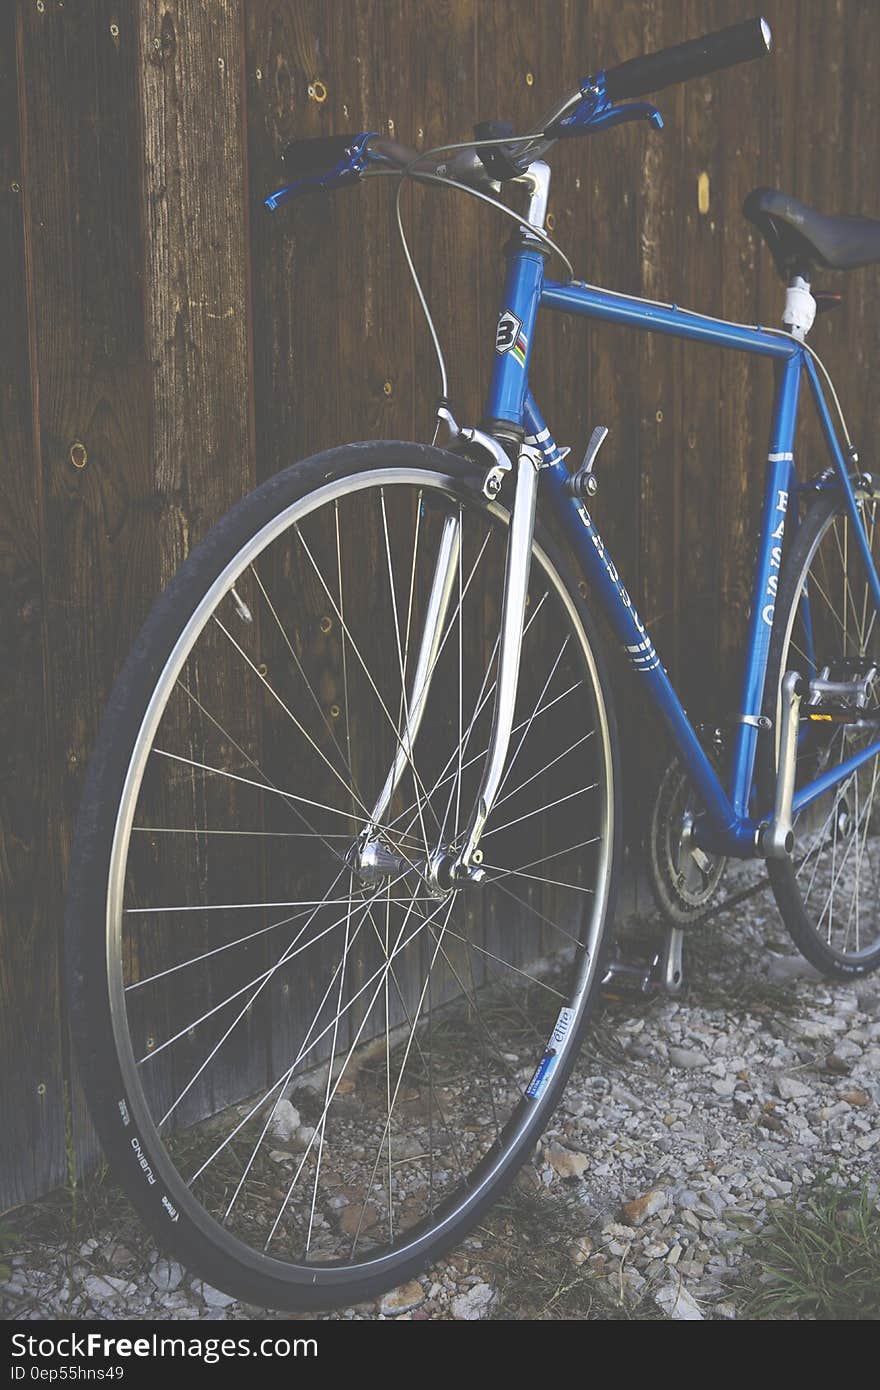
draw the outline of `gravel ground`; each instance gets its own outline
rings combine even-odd
[[[830,1170],[851,1179],[880,1177],[880,976],[850,987],[823,981],[790,947],[769,895],[762,895],[722,916],[690,942],[687,959],[688,985],[680,998],[623,999],[606,1004],[551,1125],[509,1199],[451,1257],[376,1303],[325,1315],[329,1318],[475,1319],[532,1316],[734,1318],[743,1311],[743,1286],[756,1274],[750,1247],[774,1208],[794,1200]],[[14,1213],[15,1246],[9,1279],[0,1286],[0,1311],[7,1319],[86,1318],[232,1319],[290,1317],[243,1305],[196,1279],[158,1252],[107,1181],[79,1196],[76,1212],[68,1194]],[[753,870],[738,868],[726,879],[726,892],[734,891]],[[535,1257],[552,1232],[557,1243],[542,1267]]]

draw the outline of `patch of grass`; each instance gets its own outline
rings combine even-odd
[[[809,1193],[773,1210],[768,1226],[757,1236],[751,1252],[762,1268],[762,1274],[747,1291],[745,1313],[752,1318],[826,1320],[880,1320],[880,1211],[876,1189],[865,1180],[857,1187],[839,1185],[832,1174],[821,1175]]]
[[[584,1231],[584,1213],[576,1199],[539,1190],[529,1191],[515,1185],[493,1210],[478,1233],[484,1243],[480,1262],[492,1270],[492,1281],[499,1294],[492,1317],[503,1320],[663,1320],[663,1315],[644,1294],[633,1302],[618,1297],[612,1280],[600,1277],[587,1261],[578,1267],[570,1258],[569,1247]]]
[[[47,1245],[72,1251],[81,1241],[91,1236],[103,1236],[112,1232],[112,1238],[135,1248],[146,1246],[148,1239],[140,1222],[123,1191],[117,1184],[105,1162],[101,1162],[93,1172],[79,1180],[75,1193],[69,1185],[58,1189],[44,1197],[19,1209],[16,1214],[17,1229],[16,1238],[24,1253],[32,1245]]]

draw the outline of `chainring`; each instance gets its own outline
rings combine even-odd
[[[696,797],[686,773],[677,758],[672,760],[665,770],[659,782],[652,806],[648,834],[647,870],[652,892],[660,912],[671,925],[681,928],[697,927],[709,912],[728,863],[725,857],[708,853],[690,843],[690,827],[697,804]]]

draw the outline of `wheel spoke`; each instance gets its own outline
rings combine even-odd
[[[328,473],[311,493],[278,479],[279,512],[269,525],[263,501],[259,527],[186,616],[174,663],[160,653],[150,707],[158,712],[149,743],[138,748],[112,862],[113,882],[121,884],[107,957],[125,1087],[135,1098],[145,1153],[178,1171],[180,1215],[196,1221],[221,1273],[234,1257],[272,1281],[353,1289],[373,1260],[390,1256],[389,1268],[470,1202],[475,1179],[505,1169],[505,1147],[538,1140],[521,1077],[544,1056],[550,1008],[574,1007],[581,1023],[611,855],[595,853],[611,796],[608,727],[588,639],[551,557],[535,546],[518,715],[486,838],[485,898],[445,882],[438,852],[454,850],[471,818],[497,685],[507,521],[449,475],[395,466]],[[442,577],[442,621],[426,629],[426,610],[436,613]]]
[[[346,1056],[337,1078],[330,1091],[319,1120],[319,1124],[323,1122],[345,1072],[346,1067],[354,1054],[372,1008],[384,986],[384,979],[390,969],[391,962],[401,949],[400,940],[409,917],[409,910],[399,930],[397,939],[384,967],[376,972],[381,978]],[[316,1127],[297,1168],[266,1242],[267,1250],[271,1244],[315,1140]],[[439,906],[434,913],[439,913]],[[426,917],[425,922],[432,920]],[[420,931],[422,926],[415,930]]]
[[[356,657],[371,687],[385,718],[393,733],[396,745],[403,753],[410,769],[417,792],[420,788],[424,792],[418,773],[408,749],[404,745],[394,721],[358,646],[354,641],[342,615],[311,552],[298,526],[294,528],[300,541],[326,595],[332,606]]]
[[[597,789],[599,783],[593,782],[586,786],[548,802],[506,822],[499,826],[494,826],[483,834],[483,839],[488,839],[491,835],[499,833],[536,815],[542,814],[572,799]]]

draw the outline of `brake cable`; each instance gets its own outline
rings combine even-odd
[[[531,226],[514,210],[509,208],[498,199],[457,179],[417,168],[422,162],[437,156],[492,146],[526,145],[536,141],[535,133],[476,141],[472,140],[435,147],[422,152],[402,168],[380,168],[364,170],[363,178],[390,176],[399,179],[395,200],[395,211],[398,233],[410,276],[428,327],[439,369],[441,403],[448,400],[448,377],[445,358],[434,319],[415,264],[405,230],[401,200],[404,182],[408,180],[454,188],[472,196],[494,208],[521,227],[528,227],[529,232],[556,254],[565,266],[570,282],[574,277],[574,270],[567,256],[543,229]],[[438,419],[432,443],[436,441],[441,423]]]
[[[540,140],[540,133],[532,132],[527,135],[511,135],[479,141],[471,140],[434,147],[418,154],[410,163],[400,168],[366,169],[362,177],[393,176],[399,179],[395,200],[395,214],[399,236],[409,272],[427,325],[438,364],[441,383],[441,402],[448,399],[448,378],[445,359],[433,317],[414,262],[404,227],[401,201],[404,182],[408,180],[434,183],[458,189],[493,207],[521,227],[528,225],[521,216],[492,196],[454,178],[416,169],[419,164],[435,156],[491,146],[533,145]],[[852,453],[853,445],[843,408],[829,372],[817,351],[805,341],[801,345],[817,365],[828,387],[848,450]],[[620,298],[670,310],[677,310],[692,317],[736,327],[746,326],[730,320],[722,319],[667,302],[614,290]],[[573,266],[558,244],[541,229],[529,226],[529,231],[559,257],[568,271],[568,284],[575,280]],[[774,336],[791,337],[786,330],[758,324],[753,327]],[[580,280],[584,288],[601,293],[602,288]],[[432,442],[436,442],[440,422],[438,421]]]

